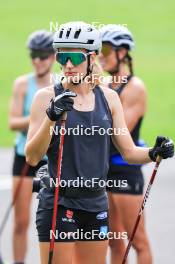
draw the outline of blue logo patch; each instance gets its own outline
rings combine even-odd
[[[101,226],[100,229],[100,234],[107,235],[108,231],[108,226]]]
[[[103,212],[99,213],[96,217],[98,220],[102,220],[106,218],[107,218],[107,212]]]

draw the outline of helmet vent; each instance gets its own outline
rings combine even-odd
[[[76,31],[74,35],[74,37],[76,40],[79,36],[81,32],[81,29],[80,29]]]
[[[131,37],[128,35],[121,35],[116,37],[113,39],[117,41],[118,40],[125,40],[123,39],[128,40],[132,41]]]
[[[94,40],[88,40],[87,44],[93,44],[94,42]]]
[[[89,32],[93,31],[94,30],[90,27],[86,30]]]
[[[66,38],[68,38],[70,34],[71,30],[71,29],[70,27],[67,31],[66,36]]]
[[[62,38],[63,33],[64,29],[63,29],[60,31],[59,38]]]

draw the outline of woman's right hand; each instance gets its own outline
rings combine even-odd
[[[71,111],[73,107],[74,102],[72,98],[69,97],[76,97],[77,95],[73,92],[68,89],[67,89],[64,91],[56,97],[51,99],[50,104],[51,105],[47,108],[46,113],[50,120],[52,121],[56,121],[60,119],[60,118],[64,112]]]

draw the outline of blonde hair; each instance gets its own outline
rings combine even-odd
[[[93,64],[92,72],[89,77],[89,81],[92,86],[92,90],[95,86],[100,85],[100,76],[104,75],[103,74],[103,71],[100,65],[96,62]]]

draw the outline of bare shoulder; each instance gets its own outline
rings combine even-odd
[[[100,87],[102,90],[106,99],[111,110],[111,112],[113,111],[113,107],[116,107],[116,105],[120,104],[120,100],[118,94],[117,95],[116,91],[113,90],[108,87],[109,86],[104,85],[100,85]]]
[[[54,95],[54,86],[53,85],[39,89],[36,93],[35,98],[44,98],[53,97]]]
[[[43,109],[43,108],[46,109],[49,105],[51,98],[55,97],[54,96],[54,86],[52,85],[47,87],[46,87],[38,90],[35,95],[33,101],[32,107],[34,108]]]
[[[132,107],[136,106],[139,107],[140,111],[140,113],[144,113],[146,111],[147,105],[147,92],[143,81],[139,78],[134,76],[130,81],[122,93],[120,97],[123,107],[125,108],[126,106],[131,108]]]
[[[16,85],[26,85],[28,80],[28,75],[26,74],[27,75],[23,75],[16,78],[14,82]]]
[[[136,96],[146,95],[146,88],[144,83],[139,77],[135,76],[130,80],[130,82],[128,84],[128,89],[125,89],[129,91],[128,92],[133,94],[133,91]]]
[[[100,87],[102,90],[105,96],[110,97],[117,96],[118,98],[118,93],[117,95],[116,91],[113,90],[108,87],[107,85],[103,84],[104,85],[100,85]]]
[[[19,93],[25,93],[27,87],[28,81],[28,75],[24,75],[17,77],[14,82],[13,87],[14,92]]]
[[[105,97],[114,98],[112,97],[116,98],[120,98],[119,97],[116,91],[115,91],[111,89],[106,85],[100,85],[100,87],[104,93]]]

